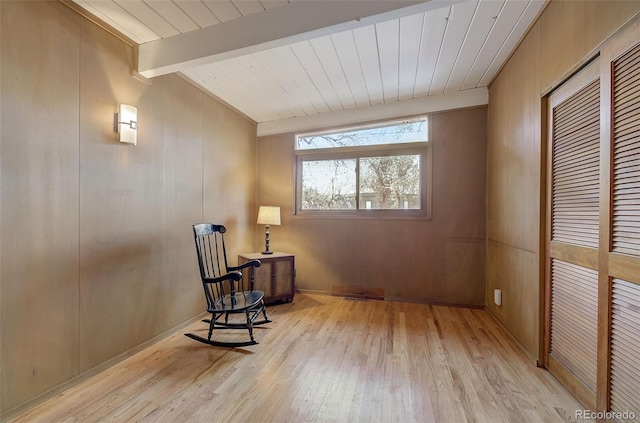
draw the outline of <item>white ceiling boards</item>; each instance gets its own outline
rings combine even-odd
[[[294,127],[315,125],[313,116],[343,112],[342,120],[366,120],[367,110],[375,110],[390,117],[405,113],[410,105],[421,106],[428,96],[430,108],[440,102],[463,107],[486,103],[486,87],[545,5],[545,0],[432,0],[428,1],[374,0],[73,0],[79,5],[139,44],[139,72],[148,78],[176,71],[257,122],[259,135],[287,131]]]

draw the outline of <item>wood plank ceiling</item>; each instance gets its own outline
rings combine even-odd
[[[428,5],[421,11],[415,7],[382,14],[368,24],[358,18],[351,28],[338,25],[324,32],[310,31],[308,36],[288,39],[276,45],[265,43],[249,50],[238,49],[236,54],[211,58],[210,63],[186,64],[177,70],[187,78],[257,122],[264,123],[401,102],[433,96],[444,98],[448,95],[476,90],[484,91],[545,5],[545,0],[480,0],[460,1],[433,0],[426,2],[412,2]],[[188,33],[197,34],[218,25],[228,31],[228,37],[237,37],[237,30],[263,16],[271,16],[308,0],[73,0],[80,6],[138,43],[142,52],[145,45],[176,40]],[[407,2],[396,1],[390,8],[405,6]],[[338,0],[320,0],[325,3],[337,6]]]

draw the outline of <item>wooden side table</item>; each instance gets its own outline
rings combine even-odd
[[[291,302],[294,296],[295,276],[295,257],[293,254],[281,252],[274,252],[273,254],[249,253],[243,253],[238,255],[238,266],[248,261],[256,259],[261,261],[261,266],[243,274],[243,278],[250,278],[244,282],[253,282],[253,289],[264,291],[265,294],[264,299],[265,303],[273,303],[277,301],[282,301]]]

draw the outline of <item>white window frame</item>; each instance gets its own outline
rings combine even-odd
[[[330,130],[296,134],[294,138],[295,172],[294,212],[296,217],[323,218],[390,218],[397,219],[408,218],[431,219],[432,209],[432,151],[430,139],[431,129],[427,115],[409,119],[413,120],[426,119],[428,127],[428,140],[417,142],[394,144],[384,144],[368,146],[340,147],[316,149],[297,149],[298,138],[317,134],[364,129],[369,127],[391,125],[404,122],[406,119],[377,122],[373,124],[343,127]],[[420,155],[420,208],[414,209],[366,209],[364,204],[360,204],[359,169],[356,175],[356,209],[307,210],[302,208],[302,165],[304,161],[351,159],[357,160],[368,157],[397,156],[404,155]]]

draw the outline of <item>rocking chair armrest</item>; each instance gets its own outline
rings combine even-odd
[[[228,280],[239,281],[241,280],[243,276],[241,272],[239,271],[232,271],[228,273],[219,277],[213,278],[207,278],[203,279],[203,282],[208,283],[215,283],[224,281]]]
[[[260,260],[255,259],[244,263],[241,265],[233,267],[228,267],[228,270],[233,271],[238,271],[245,268],[250,267],[258,267],[262,266]]]

